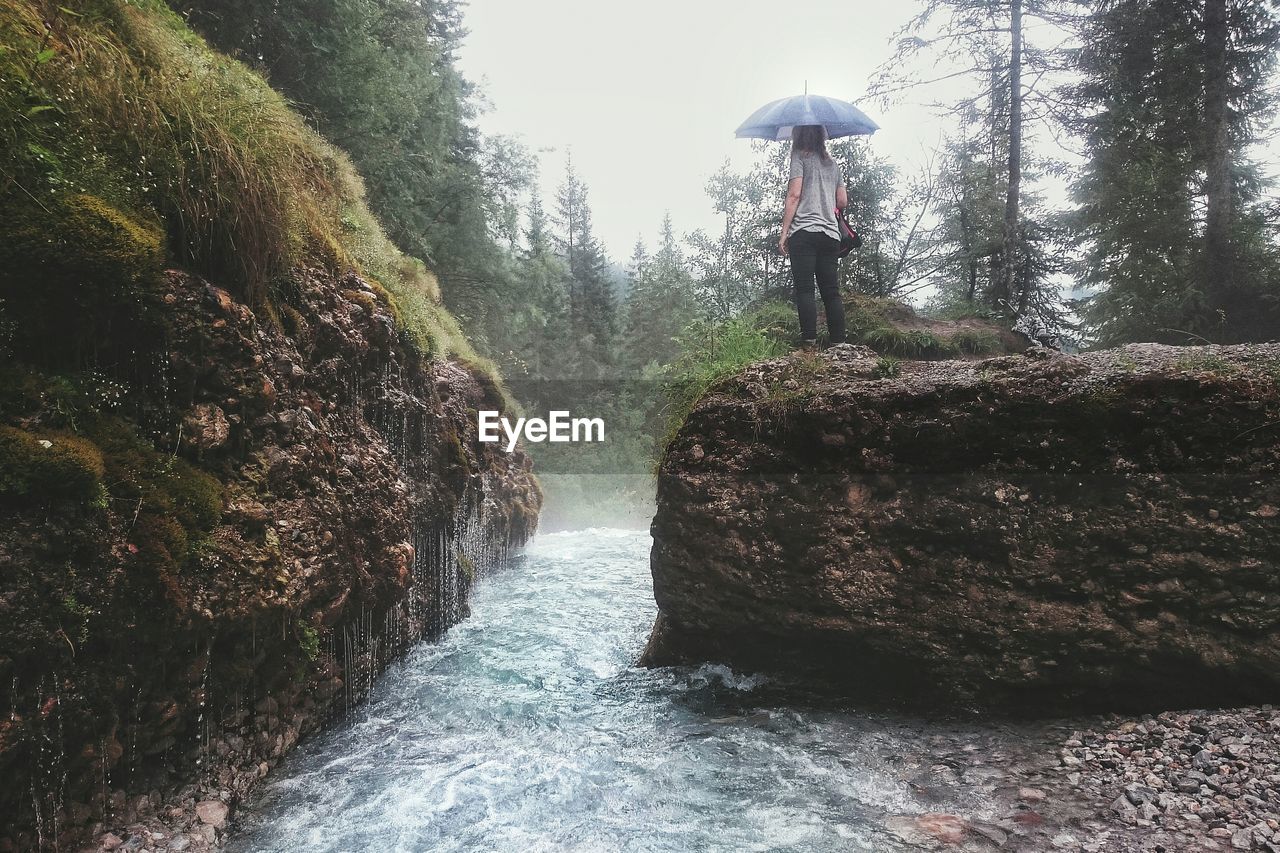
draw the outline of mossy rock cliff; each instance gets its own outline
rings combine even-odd
[[[1159,709],[1277,701],[1280,688],[1280,344],[1190,348],[1138,345],[1068,357],[1043,350],[977,361],[905,362],[897,376],[882,375],[875,352],[848,345],[757,364],[714,386],[693,408],[660,464],[652,565],[659,615],[645,658],[650,665],[717,661],[793,674],[808,672],[834,689],[870,701],[1059,714],[1071,709]]]
[[[542,499],[528,458],[476,440],[476,409],[509,404],[499,378],[474,352],[443,304],[431,271],[392,247],[364,203],[361,182],[344,155],[319,138],[258,75],[212,50],[159,0],[98,0],[73,4],[0,0],[0,519],[0,822],[0,850],[72,849],[158,815],[193,849],[210,847],[227,828],[202,823],[189,805],[196,800],[234,805],[304,735],[359,699],[390,660],[420,638],[437,635],[466,613],[470,582],[533,533]]]

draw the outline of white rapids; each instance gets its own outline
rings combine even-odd
[[[538,536],[520,558],[476,584],[471,616],[436,643],[419,645],[387,670],[366,703],[338,725],[304,744],[276,770],[261,794],[246,806],[231,851],[583,851],[891,851],[920,849],[892,828],[924,812],[947,812],[990,818],[998,776],[963,773],[954,757],[979,748],[1000,753],[1027,736],[1012,729],[956,725],[822,707],[791,700],[762,677],[718,667],[648,670],[634,667],[655,614],[648,564],[649,536],[641,532],[597,529]]]

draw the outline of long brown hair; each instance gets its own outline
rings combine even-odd
[[[824,162],[830,162],[832,158],[828,152],[826,146],[827,135],[824,125],[797,125],[792,128],[793,154],[807,153],[817,153]]]

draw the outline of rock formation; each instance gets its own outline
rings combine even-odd
[[[316,270],[297,270],[288,331],[263,325],[229,293],[185,272],[169,271],[155,301],[163,310],[163,335],[134,367],[152,393],[114,409],[98,409],[90,400],[112,392],[110,379],[76,389],[34,373],[9,369],[4,378],[6,428],[0,436],[5,522],[0,531],[0,673],[9,714],[0,724],[0,771],[6,780],[0,811],[25,816],[49,839],[91,823],[142,817],[133,795],[161,791],[205,768],[202,820],[219,794],[234,801],[307,731],[360,697],[384,665],[417,638],[441,632],[464,614],[473,573],[532,534],[541,500],[526,456],[477,442],[474,409],[502,406],[469,372],[453,362],[424,362],[400,346],[389,310],[358,275],[338,280]]]
[[[445,308],[435,276],[388,241],[364,200],[362,183],[346,157],[318,136],[260,76],[206,46],[166,4],[98,0],[72,8],[28,2],[0,4],[0,100],[10,121],[0,165],[0,526],[0,850],[72,850],[89,840],[106,849],[207,849],[227,829],[237,802],[305,734],[361,698],[387,663],[416,639],[439,634],[464,615],[472,579],[532,534],[542,499],[527,457],[477,442],[476,410],[506,408],[506,395]]]
[[[1280,685],[1280,344],[1181,348],[1145,344],[1069,357],[1042,350],[973,362],[902,363],[889,377],[871,351],[844,345],[812,358],[796,355],[750,367],[712,389],[690,414],[661,463],[652,565],[659,616],[644,660],[651,665],[720,659],[749,668],[819,672],[844,691],[863,697],[1056,713],[1075,708],[1172,707],[1276,699]]]

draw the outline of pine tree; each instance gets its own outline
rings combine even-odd
[[[549,222],[539,191],[533,189],[528,206],[528,217],[529,223],[524,235],[529,257],[539,257],[552,252],[552,237],[549,230]]]
[[[988,289],[997,272],[994,261],[1000,253],[1004,238],[1003,210],[999,202],[1000,171],[989,157],[981,140],[970,136],[963,136],[948,142],[944,148],[939,177],[940,188],[936,210],[939,221],[938,239],[947,250],[935,280],[940,288],[935,301],[950,313],[974,313],[993,302]]]
[[[649,258],[642,243],[638,242],[632,259],[631,288],[627,299],[624,349],[631,365],[641,369],[651,365],[666,365],[679,355],[678,335],[691,323],[700,317],[692,275],[684,262],[669,211],[664,217],[660,230],[658,251]]]
[[[1219,0],[1203,0],[1185,5],[1146,0],[1105,0],[1086,21],[1078,65],[1086,81],[1072,93],[1087,109],[1077,128],[1086,143],[1089,161],[1074,189],[1077,228],[1085,250],[1080,267],[1081,283],[1098,291],[1087,302],[1086,316],[1097,338],[1108,343],[1135,340],[1244,339],[1273,336],[1280,325],[1280,288],[1275,245],[1267,236],[1256,167],[1248,160],[1248,149],[1274,104],[1267,90],[1280,28],[1264,0],[1241,0],[1225,8]]]
[[[638,324],[636,306],[651,299],[651,284],[652,278],[651,269],[653,260],[641,236],[637,238],[626,272],[628,290],[624,310],[624,319],[623,326],[624,332],[629,338]]]
[[[586,205],[585,189],[574,170],[571,151],[566,157],[565,176],[556,194],[557,224],[560,230],[556,237],[556,244],[572,272],[580,249],[579,237],[584,209]],[[575,276],[570,279],[569,290],[569,302],[571,322],[576,329],[580,324],[581,308],[580,288]]]
[[[530,200],[526,236],[527,248],[521,266],[521,276],[532,322],[523,342],[522,350],[530,353],[530,374],[537,379],[562,379],[577,376],[576,348],[572,346],[573,332],[570,319],[569,298],[570,273],[564,261],[553,252],[547,218],[539,195],[535,192]]]
[[[566,176],[557,193],[557,223],[560,227],[557,242],[569,272],[569,310],[571,326],[585,363],[593,363],[596,376],[606,375],[613,363],[617,332],[617,306],[609,276],[608,261],[603,248],[593,234],[587,188],[577,176],[570,157],[566,162]]]
[[[1046,262],[1059,235],[1033,206],[1034,165],[1027,160],[1031,120],[1048,121],[1057,109],[1038,82],[1060,70],[1060,51],[1039,48],[1027,40],[1028,21],[1060,25],[1070,18],[1072,4],[1061,0],[927,0],[921,13],[906,27],[894,58],[880,70],[872,90],[882,96],[963,76],[975,81],[975,93],[951,105],[947,112],[961,123],[961,152],[948,145],[940,178],[939,213],[964,218],[964,222],[944,222],[940,236],[953,273],[955,257],[963,257],[962,278],[940,282],[953,302],[957,292],[985,304],[989,311],[1009,322],[1020,321],[1031,309],[1046,315],[1035,322],[1057,322],[1056,286],[1048,274],[1053,265]],[[942,66],[940,76],[921,81],[917,76],[921,62]],[[998,203],[1000,210],[998,234],[990,231],[989,211]],[[953,196],[961,187],[964,191],[958,203]]]

